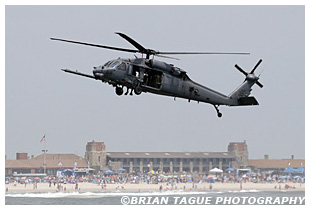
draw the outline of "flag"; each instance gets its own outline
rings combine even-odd
[[[40,143],[44,141],[45,139],[45,135],[41,138]]]

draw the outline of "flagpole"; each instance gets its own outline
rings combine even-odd
[[[46,139],[44,139],[44,174],[46,174]]]

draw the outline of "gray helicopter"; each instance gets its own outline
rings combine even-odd
[[[245,79],[242,84],[229,95],[225,95],[195,82],[189,78],[186,71],[171,64],[160,61],[154,59],[154,56],[175,59],[175,58],[162,55],[168,55],[207,54],[231,54],[244,55],[250,53],[228,53],[206,52],[162,52],[145,48],[128,36],[122,33],[116,33],[133,45],[137,49],[128,49],[101,45],[55,38],[50,39],[54,40],[90,46],[133,53],[141,53],[144,57],[131,59],[123,59],[119,58],[114,60],[109,61],[103,65],[94,68],[92,75],[66,69],[61,69],[65,72],[75,74],[104,82],[115,87],[115,91],[118,96],[124,95],[133,95],[133,90],[136,95],[140,95],[142,92],[146,92],[174,97],[182,98],[199,102],[203,102],[212,104],[216,110],[218,117],[223,117],[219,110],[219,105],[236,106],[258,105],[257,101],[253,96],[249,97],[253,85],[256,84],[262,88],[263,86],[258,80],[260,78],[253,73],[262,61],[261,58],[249,73],[245,72],[240,66],[234,65],[238,70],[245,75]],[[124,93],[124,87],[126,88],[126,92]]]

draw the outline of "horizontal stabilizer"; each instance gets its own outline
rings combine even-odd
[[[256,97],[242,97],[238,99],[238,106],[242,106],[253,105],[259,105],[259,104],[255,98]]]

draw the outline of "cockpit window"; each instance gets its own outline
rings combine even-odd
[[[117,68],[119,70],[125,71],[126,70],[126,66],[125,63],[121,63]]]
[[[109,68],[116,68],[120,63],[120,61],[113,61],[109,66]]]

